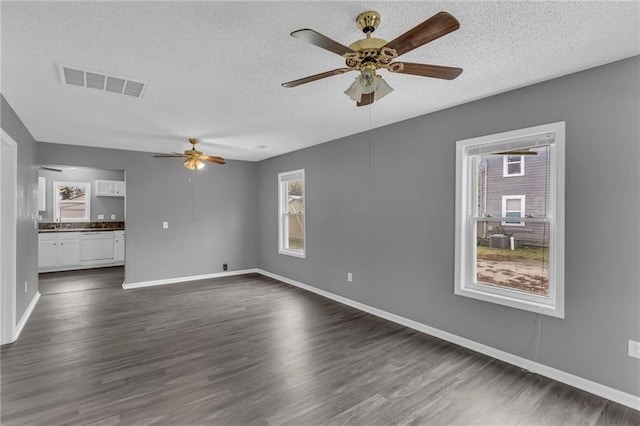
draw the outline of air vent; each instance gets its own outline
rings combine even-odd
[[[62,84],[84,87],[120,94],[138,98],[142,98],[148,84],[141,82],[132,80],[125,77],[110,75],[104,73],[92,71],[78,67],[61,64],[57,64]]]

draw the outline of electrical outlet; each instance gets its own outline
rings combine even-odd
[[[111,220],[115,220],[116,219],[116,215],[115,214],[111,214]]]
[[[168,223],[167,221],[163,221],[163,229],[168,229],[169,225],[168,227]]]
[[[223,271],[227,271],[228,269],[228,264],[224,263],[226,264],[223,264]]]
[[[628,356],[638,358],[640,358],[640,342],[629,340],[628,343]]]
[[[352,274],[353,273],[349,272],[347,274],[347,280],[348,282],[352,282],[353,278]]]
[[[28,283],[29,282],[25,281],[24,286],[24,291],[27,292],[28,290]]]

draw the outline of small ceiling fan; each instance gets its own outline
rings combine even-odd
[[[463,70],[459,68],[435,65],[393,61],[401,55],[458,29],[460,25],[456,18],[446,12],[440,12],[389,42],[378,38],[372,38],[371,35],[380,24],[380,13],[373,11],[365,11],[356,18],[356,26],[365,33],[366,38],[358,40],[347,47],[311,29],[302,29],[292,32],[292,36],[342,56],[345,60],[346,68],[340,68],[281,84],[285,87],[292,87],[351,71],[360,71],[359,75],[345,93],[357,102],[357,106],[369,105],[394,90],[375,71],[385,69],[391,72],[451,80],[456,78]]]
[[[190,138],[189,141],[192,145],[191,149],[185,150],[183,154],[177,153],[157,155],[153,157],[181,157],[186,158],[183,164],[187,169],[192,170],[201,169],[206,165],[201,161],[205,161],[217,164],[225,164],[225,160],[223,158],[215,156],[208,156],[197,150],[194,148],[199,141],[197,138]]]

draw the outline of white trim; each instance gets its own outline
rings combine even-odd
[[[40,299],[41,295],[39,291],[35,293],[35,294],[20,320],[16,326],[15,337],[14,342],[18,339],[21,333],[29,319],[37,304]]]
[[[565,122],[557,122],[513,131],[456,141],[456,195],[455,218],[455,273],[454,294],[479,300],[559,318],[564,318],[564,224]],[[473,284],[474,261],[476,250],[476,238],[474,222],[475,208],[475,191],[471,188],[477,188],[477,174],[473,172],[476,156],[494,152],[548,145],[550,158],[549,209],[550,213],[547,217],[550,226],[549,235],[549,295],[544,297],[528,295],[522,292],[506,292],[499,288],[488,287],[484,288]]]
[[[222,272],[199,275],[188,276],[163,279],[129,283],[123,282],[122,287],[124,289],[130,289],[155,286],[162,285],[196,281],[201,280],[246,274],[253,273],[260,273],[257,269],[253,268],[249,269]]]
[[[560,382],[640,411],[640,397],[583,378],[572,374],[474,341],[409,319],[329,292],[258,268],[256,272],[266,276],[317,294],[340,303],[421,332],[475,351]]]
[[[10,163],[9,170],[2,169],[0,177],[0,185],[8,188],[8,194],[0,189],[0,241],[2,245],[0,251],[0,344],[10,343],[16,340],[16,327],[17,257],[16,249],[17,237],[17,168],[18,146],[14,139],[4,130],[0,128],[0,163],[5,162]],[[8,147],[7,151],[3,154],[4,146]],[[3,155],[8,158],[3,160]]]
[[[306,258],[306,201],[306,192],[305,169],[292,170],[294,171],[278,173],[278,253],[299,258]],[[293,180],[302,180],[303,208],[299,215],[303,218],[303,249],[295,249],[285,248],[285,237],[284,239],[285,228],[288,227],[288,221],[284,220],[292,215],[286,213],[286,195],[284,189],[287,182]]]

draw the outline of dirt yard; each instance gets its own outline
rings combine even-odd
[[[477,268],[477,276],[478,282],[499,286],[534,294],[541,295],[548,295],[548,261],[504,255],[505,254],[478,253]]]

